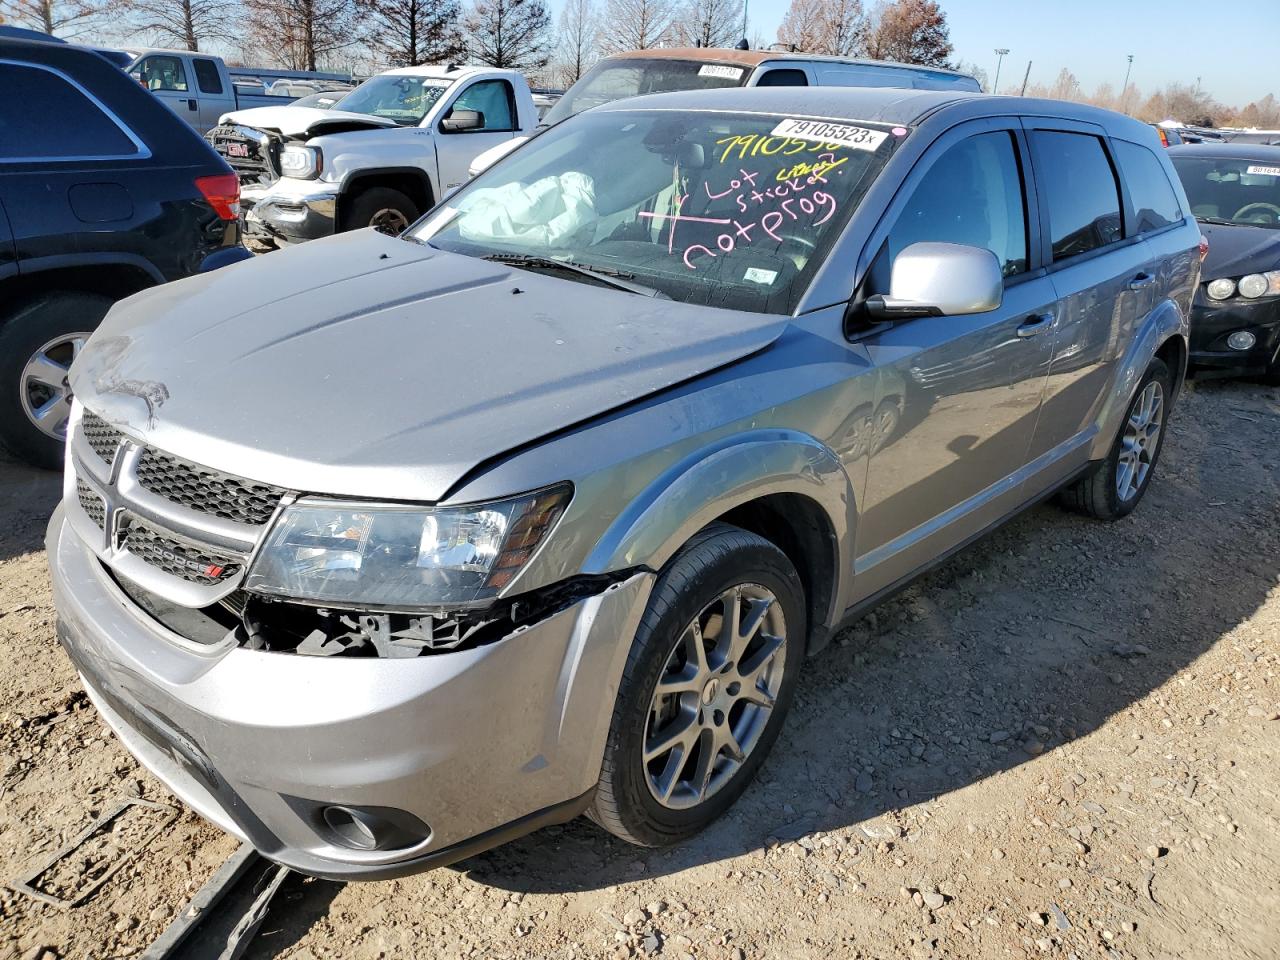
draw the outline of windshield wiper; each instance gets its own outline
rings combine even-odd
[[[573,261],[535,255],[508,253],[493,253],[484,255],[482,259],[518,267],[549,270],[571,273],[603,281],[613,287],[640,295],[663,299],[671,299],[667,294],[655,288],[632,282],[634,275],[607,267],[582,264]]]
[[[1203,216],[1196,216],[1195,219],[1200,222],[1215,225],[1241,225],[1236,221],[1219,217]]]

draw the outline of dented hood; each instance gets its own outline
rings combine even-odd
[[[236,123],[260,129],[275,130],[288,137],[308,137],[321,135],[329,128],[338,127],[347,131],[357,125],[373,129],[397,127],[395,121],[366,114],[332,109],[328,110],[308,107],[282,106],[269,106],[233,111],[222,116],[221,122]]]
[[[771,344],[785,328],[787,318],[689,305],[543,275],[440,251],[366,230],[318,241],[146,291],[115,306],[71,370],[73,392],[89,408],[147,443],[218,470],[303,492],[418,501],[439,501],[469,470],[506,451],[742,358]]]

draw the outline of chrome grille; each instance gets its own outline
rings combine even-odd
[[[274,182],[280,175],[276,160],[279,152],[278,142],[255,130],[234,124],[225,124],[214,128],[207,134],[207,140],[236,173],[241,186],[249,186]]]
[[[81,431],[87,443],[98,457],[109,466],[113,465],[116,454],[124,438],[122,433],[97,415],[87,410],[82,414]]]
[[[99,495],[84,481],[77,478],[76,484],[79,503],[86,513],[99,529],[105,529],[105,504]]]
[[[197,511],[243,524],[262,525],[269,521],[285,491],[280,488],[262,484],[219,472],[148,447],[143,453],[136,469],[136,477],[141,486],[164,499]]]
[[[188,582],[209,585],[218,584],[235,575],[239,568],[239,561],[235,558],[219,555],[206,548],[177,540],[133,516],[128,516],[121,525],[119,546],[160,571]]]

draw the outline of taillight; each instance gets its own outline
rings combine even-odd
[[[231,221],[237,220],[239,216],[239,201],[240,195],[238,177],[232,173],[195,178],[194,184],[221,219]]]
[[[1205,236],[1201,233],[1199,241],[1199,257],[1202,264],[1206,258],[1209,251],[1209,242]]]
[[[1162,145],[1167,148],[1169,145],[1169,139],[1166,131],[1162,128],[1157,128],[1159,137]]]

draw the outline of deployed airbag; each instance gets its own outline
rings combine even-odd
[[[460,235],[467,240],[518,240],[533,245],[554,246],[561,245],[585,226],[594,224],[597,219],[594,213],[595,192],[592,178],[580,172],[568,172],[561,175],[543,178],[531,184],[511,183],[499,187],[474,190],[458,206],[461,214],[458,223]]]

